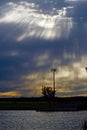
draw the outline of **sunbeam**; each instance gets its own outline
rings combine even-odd
[[[67,10],[66,7],[64,7],[60,9],[56,9],[56,13],[54,7],[53,10],[50,12],[44,13],[43,10],[39,9],[39,5],[34,3],[25,2],[21,1],[23,2],[16,2],[18,3],[11,2],[7,3],[2,9],[1,14],[2,14],[0,19],[0,23],[7,23],[16,24],[18,30],[20,28],[22,30],[20,35],[17,38],[18,41],[21,41],[25,39],[30,37],[33,38],[33,37],[45,39],[57,39],[63,37],[68,37],[71,29],[73,27],[72,18],[66,17]]]

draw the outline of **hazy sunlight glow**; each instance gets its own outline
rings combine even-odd
[[[21,94],[19,92],[15,91],[11,91],[7,92],[0,92],[0,97],[14,97],[21,96]]]

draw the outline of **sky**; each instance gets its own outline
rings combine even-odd
[[[42,96],[42,85],[53,87],[53,82],[52,77],[53,79],[53,74],[51,71],[52,68],[56,68],[57,70],[55,74],[56,86],[56,96],[62,97],[77,96],[87,96],[87,73],[85,69],[87,65],[87,0],[30,0],[0,0],[0,97],[37,97]]]

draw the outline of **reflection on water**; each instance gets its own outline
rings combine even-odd
[[[0,130],[83,130],[82,126],[82,122],[86,119],[87,111],[73,112],[43,112],[27,111],[0,111]]]

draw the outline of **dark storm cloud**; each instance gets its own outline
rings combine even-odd
[[[87,8],[87,1],[79,3],[76,5],[75,5],[72,17],[73,17],[76,22],[80,22],[83,23],[87,22],[87,14],[86,16]]]
[[[67,15],[68,17],[72,17],[73,22],[73,26],[69,39],[73,45],[75,50],[75,46],[79,46],[77,48],[78,54],[76,55],[80,57],[82,54],[86,54],[87,46],[86,42],[87,44],[87,14],[86,16],[87,8],[87,1],[80,1],[82,2],[76,1],[78,2],[74,2],[72,5],[67,8]]]
[[[50,1],[44,0],[45,1],[37,0],[28,0],[24,1],[18,0],[11,1],[9,0],[7,1],[3,0],[5,1],[0,1],[0,84],[1,88],[0,91],[7,91],[12,90],[10,91],[16,90],[21,92],[24,96],[33,93],[33,87],[37,91],[36,85],[38,86],[37,80],[42,78],[44,76],[40,73],[46,74],[44,73],[50,68],[54,66],[59,66],[58,70],[62,67],[63,67],[67,66],[70,71],[72,70],[74,62],[78,62],[80,61],[82,56],[87,54],[86,49],[87,51],[87,44],[86,46],[87,39],[87,35],[86,37],[87,31],[87,18],[86,14],[87,6],[87,2],[70,2],[63,0],[48,0]],[[80,92],[83,90],[79,91],[79,86],[78,88],[74,89],[72,93],[70,94],[82,93]],[[33,74],[37,74],[35,75],[37,79],[33,81],[30,75],[32,75]],[[35,93],[38,95],[38,92]],[[51,37],[54,36],[53,38]]]

